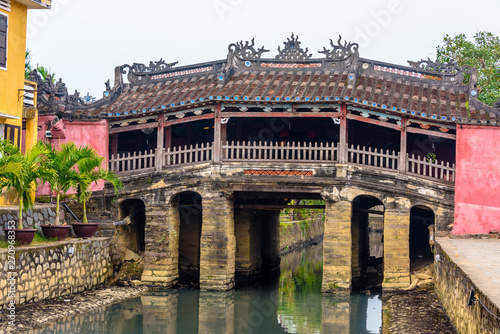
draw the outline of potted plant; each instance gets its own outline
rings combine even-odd
[[[56,174],[52,179],[48,180],[52,191],[56,193],[56,215],[54,224],[47,224],[41,226],[44,236],[50,238],[64,239],[69,234],[70,225],[60,223],[60,198],[72,187],[76,187],[81,177],[76,165],[81,161],[93,158],[93,150],[88,147],[78,147],[72,142],[61,145],[59,149],[52,148],[48,154],[48,163],[51,170]]]
[[[22,218],[23,211],[26,211],[34,207],[34,193],[38,180],[49,180],[55,175],[51,170],[46,167],[46,155],[51,149],[45,144],[39,142],[28,152],[23,154],[18,147],[14,146],[10,141],[0,140],[1,158],[6,164],[0,163],[1,167],[3,171],[0,175],[0,191],[5,188],[8,191],[13,189],[17,196],[19,204],[18,219],[17,229],[10,228],[6,229],[6,236],[12,233],[8,231],[14,230],[15,239],[21,244],[29,244],[33,239],[36,229],[23,229]]]
[[[101,180],[110,182],[113,186],[116,193],[123,188],[123,184],[115,173],[106,169],[102,168],[104,157],[100,156],[97,152],[93,151],[94,156],[88,159],[82,160],[78,162],[78,168],[80,176],[77,188],[78,201],[83,205],[83,215],[81,223],[72,223],[73,229],[77,237],[85,238],[89,238],[93,236],[97,230],[99,223],[94,222],[90,223],[88,221],[86,209],[86,204],[92,196],[91,185]]]

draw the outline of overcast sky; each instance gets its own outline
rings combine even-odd
[[[360,43],[360,57],[407,66],[406,60],[435,59],[436,46],[442,43],[443,36],[464,33],[472,37],[477,31],[490,31],[500,35],[500,0],[453,1],[443,0],[347,0],[343,1],[325,0],[286,0],[188,0],[184,1],[158,0],[52,0],[52,10],[29,10],[27,47],[31,50],[33,65],[39,64],[47,67],[66,83],[70,93],[77,89],[84,96],[87,92],[100,99],[105,88],[104,82],[109,79],[113,82],[115,66],[137,62],[148,64],[161,58],[168,62],[179,61],[178,66],[223,59],[227,56],[228,44],[241,40],[246,41],[255,37],[256,47],[264,46],[271,51],[263,55],[272,58],[277,54],[277,49],[293,33],[297,34],[304,48],[308,47],[314,57],[325,57],[317,52],[328,46],[331,37],[335,42],[340,34],[345,40]]]

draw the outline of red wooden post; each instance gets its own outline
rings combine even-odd
[[[401,126],[400,133],[401,131],[400,140],[400,144],[399,169],[399,173],[406,174],[407,149],[407,121],[406,117],[403,116],[401,119]]]
[[[156,156],[155,167],[156,165],[156,171],[161,171],[163,167],[163,163],[164,135],[164,114],[159,114],[158,117],[157,139]]]
[[[169,125],[168,125],[164,127],[164,147],[167,151],[168,148],[172,149],[171,145],[172,131],[172,127]]]
[[[217,163],[221,161],[222,145],[222,135],[221,112],[221,104],[216,104],[215,106],[214,129],[214,134],[213,157],[213,161]]]
[[[347,105],[343,104],[341,104],[340,126],[339,141],[339,163],[343,164],[348,162],[347,161],[347,146],[348,142],[347,135],[348,135],[347,128]]]
[[[116,157],[118,153],[118,140],[119,134],[117,133],[110,135],[111,145],[111,155]]]

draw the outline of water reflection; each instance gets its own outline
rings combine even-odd
[[[71,317],[44,329],[30,332],[35,334],[42,333],[137,333],[215,333],[219,334],[286,333],[380,333],[381,324],[381,300],[379,296],[354,295],[339,297],[321,295],[322,260],[322,245],[317,245],[301,252],[290,253],[282,259],[281,274],[275,279],[269,279],[262,286],[225,292],[202,292],[195,290],[170,290],[133,299],[104,308],[96,312]]]

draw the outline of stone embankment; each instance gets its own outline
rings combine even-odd
[[[87,240],[71,239],[39,246],[33,246],[17,247],[13,252],[6,249],[0,249],[0,262],[3,266],[0,278],[0,308],[4,308],[13,301],[16,306],[26,303],[37,302],[47,298],[54,298],[88,290],[107,284],[113,276],[113,271],[109,248],[110,238],[94,238]]]
[[[280,250],[283,255],[291,251],[297,250],[309,245],[316,243],[322,240],[324,232],[324,223],[320,215],[319,218],[307,220],[295,221],[280,221]]]

